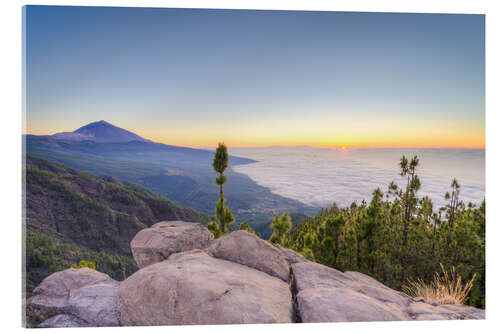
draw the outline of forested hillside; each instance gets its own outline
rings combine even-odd
[[[130,252],[130,241],[138,231],[161,220],[181,220],[208,223],[209,217],[192,209],[183,207],[158,196],[139,186],[110,177],[98,177],[38,158],[26,157],[26,164],[26,254],[27,288],[28,292],[46,276],[51,273],[68,267],[73,263],[77,264],[81,259],[95,261],[98,270],[105,272],[117,279],[121,279],[121,265],[126,266],[126,273],[131,273],[137,269]]]
[[[388,190],[384,192],[377,188],[374,192],[370,202],[352,203],[348,208],[340,208],[335,205],[322,211],[313,218],[309,218],[292,228],[291,220],[286,216],[277,217],[273,222],[274,232],[270,240],[298,251],[312,260],[342,270],[353,270],[368,274],[390,287],[398,289],[419,278],[427,282],[431,281],[435,272],[441,272],[440,263],[448,272],[454,266],[462,279],[468,281],[477,273],[469,298],[468,305],[485,308],[485,201],[480,205],[467,204],[460,200],[460,185],[454,179],[448,192],[443,188],[443,194],[449,203],[446,207],[436,208],[428,197],[418,197],[418,191],[421,185],[417,174],[418,158],[408,162],[405,157],[401,161],[401,175],[406,179],[406,187],[400,188],[393,183],[389,185]]]

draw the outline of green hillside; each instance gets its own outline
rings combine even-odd
[[[203,223],[209,222],[209,217],[192,209],[183,207],[148,191],[143,187],[107,176],[97,177],[59,164],[27,156],[26,161],[25,185],[26,215],[26,258],[27,290],[29,291],[46,276],[51,273],[84,259],[95,261],[97,268],[117,278],[121,276],[121,265],[125,266],[129,274],[137,269],[130,253],[130,241],[138,231],[161,220],[173,220],[196,221]]]

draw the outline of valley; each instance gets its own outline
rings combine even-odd
[[[87,135],[83,137],[79,135],[60,134],[39,136],[25,135],[26,155],[48,160],[97,175],[107,175],[138,184],[181,205],[195,209],[205,214],[213,215],[215,204],[218,199],[218,189],[214,182],[215,174],[211,168],[213,152],[207,150],[165,145],[140,138],[138,141],[118,142],[111,142],[111,140],[123,140],[116,132],[121,133],[123,130],[106,122],[99,121],[85,126]],[[236,226],[245,220],[266,239],[272,234],[269,226],[271,219],[278,213],[296,213],[312,215],[318,212],[319,208],[305,204],[299,201],[275,194],[266,187],[258,184],[246,175],[233,171],[230,167],[254,163],[254,160],[233,156],[229,156],[228,182],[226,188],[227,204],[231,207],[236,218]],[[98,138],[94,138],[87,133],[100,133]],[[91,132],[92,127],[98,127]]]

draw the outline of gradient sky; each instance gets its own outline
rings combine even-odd
[[[484,90],[485,72],[484,15],[396,14],[372,13],[264,11],[28,6],[25,11],[26,33],[26,133],[43,134],[74,130],[84,124],[102,119],[155,141],[184,146],[212,146],[221,140],[232,146],[297,145],[332,146],[485,147]]]

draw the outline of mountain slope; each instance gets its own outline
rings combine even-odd
[[[202,169],[206,169],[211,170],[211,164],[213,157],[213,152],[207,150],[176,146],[146,141],[114,142],[98,142],[91,140],[71,140],[59,139],[53,136],[47,136],[25,135],[26,148],[28,152],[33,149],[40,150],[48,150],[73,155],[86,155],[125,160],[133,160],[141,162],[160,164],[166,166],[181,168]],[[254,160],[234,156],[230,156],[230,164],[234,165],[247,164],[255,162]]]
[[[46,265],[37,265],[35,257],[42,257],[57,248],[58,260],[52,260],[54,265],[75,256],[70,253],[86,253],[90,256],[108,258],[107,262],[113,258],[119,258],[130,265],[129,272],[137,268],[131,258],[130,241],[138,231],[161,220],[185,220],[206,223],[210,218],[192,209],[183,207],[153,194],[140,186],[121,181],[112,177],[97,177],[48,161],[27,156],[26,161],[26,186],[25,190],[26,206],[26,229],[28,233],[27,254],[27,272],[30,286],[52,270]],[[119,266],[114,274],[121,274]]]
[[[219,196],[217,186],[213,183],[216,176],[212,169],[213,151],[173,146],[151,142],[141,142],[137,141],[113,143],[106,142],[61,140],[48,136],[26,135],[26,154],[59,163],[98,175],[108,175],[139,184],[155,192],[166,196],[177,203],[197,210],[206,214],[213,215],[215,205]],[[245,220],[266,239],[271,233],[269,226],[272,217],[278,213],[297,213],[315,215],[319,209],[273,193],[267,188],[256,183],[246,175],[232,171],[231,165],[254,163],[249,159],[231,156],[226,174],[228,180],[225,190],[228,205],[233,211],[238,223]]]
[[[75,140],[77,141],[88,140],[98,142],[128,142],[132,141],[149,142],[149,141],[131,132],[113,125],[103,120],[88,124],[79,128],[73,132],[67,132],[57,133],[52,136],[57,139]]]

